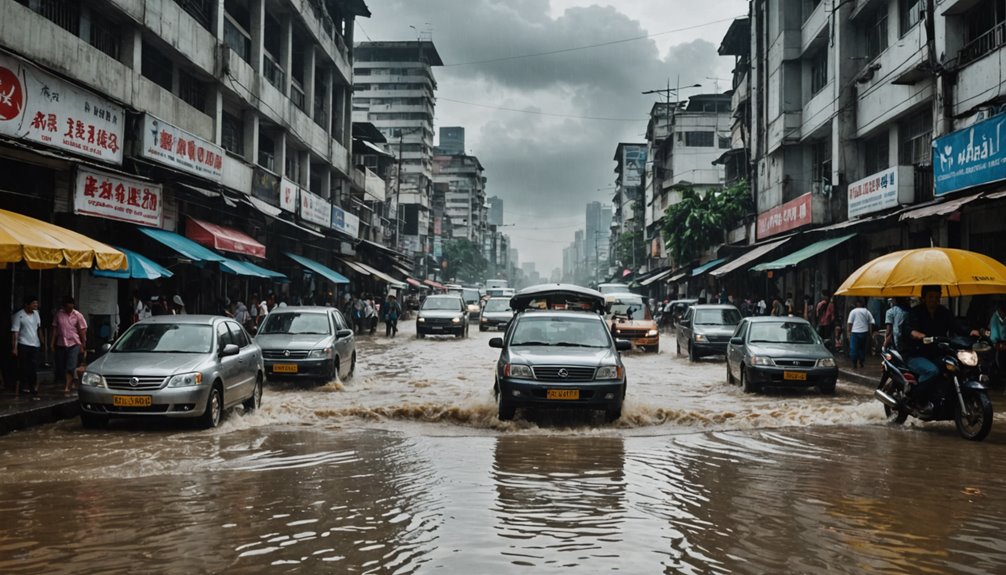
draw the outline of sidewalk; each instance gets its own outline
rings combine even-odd
[[[0,388],[0,436],[5,435],[15,430],[76,417],[80,414],[76,396],[70,397],[64,396],[62,383],[58,386],[53,383],[53,377],[51,373],[39,373],[39,399],[35,399],[23,392],[15,397],[14,387]]]
[[[849,382],[871,387],[875,387],[879,381],[881,376],[882,370],[881,357],[868,354],[864,368],[853,368],[848,356],[844,355],[835,355],[839,370],[839,378]]]

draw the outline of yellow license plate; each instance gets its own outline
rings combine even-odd
[[[120,407],[148,407],[152,405],[152,396],[133,396],[113,395],[113,406]]]
[[[275,373],[298,373],[298,364],[274,364],[272,367],[272,371]]]
[[[579,389],[549,389],[547,392],[547,400],[579,400]]]
[[[784,380],[803,381],[807,381],[807,374],[804,372],[795,372],[787,371],[783,373],[784,377]]]

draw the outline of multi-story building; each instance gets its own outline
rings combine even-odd
[[[485,193],[485,182],[484,169],[477,157],[468,155],[438,155],[433,158],[433,174],[435,186],[444,188],[445,214],[450,218],[452,229],[448,230],[450,237],[457,239],[466,239],[481,246],[488,230],[487,216],[488,212]]]
[[[503,213],[504,207],[504,203],[502,199],[495,196],[488,197],[488,211],[487,220],[490,225],[502,226],[504,223]]]
[[[384,133],[399,160],[393,194],[394,216],[401,222],[395,227],[398,231],[397,247],[416,256],[417,269],[424,270],[427,255],[432,251],[431,230],[431,202],[433,190],[433,126],[436,83],[432,68],[443,64],[432,41],[421,39],[413,41],[386,41],[362,42],[356,46],[354,70],[356,80],[353,107],[356,118],[373,123]]]
[[[465,129],[462,127],[439,127],[439,142],[434,154],[441,155],[461,155],[465,154]]]
[[[597,202],[590,202],[586,206],[585,240],[584,266],[586,274],[595,284],[601,281],[608,273],[610,230],[612,215],[611,207]]]
[[[0,208],[23,212],[123,246],[150,252],[155,242],[195,240],[234,257],[218,266],[172,248],[167,251],[180,265],[163,289],[178,291],[190,309],[209,311],[211,300],[239,287],[246,278],[271,280],[289,273],[290,283],[254,287],[307,295],[334,292],[348,278],[357,290],[373,279],[372,273],[351,273],[333,254],[348,260],[357,256],[357,248],[383,250],[360,241],[381,236],[370,227],[376,224],[352,198],[367,189],[367,175],[352,161],[353,21],[370,13],[362,0],[222,0],[184,1],[0,0],[0,91],[12,100],[0,114],[0,168],[8,176],[0,194]],[[54,289],[69,291],[71,271],[54,271]],[[305,275],[287,252],[319,266]],[[233,258],[258,258],[258,271]],[[342,268],[351,278],[343,277],[328,266]],[[228,282],[220,272],[238,275]]]
[[[612,203],[611,241],[616,243],[642,244],[645,221],[645,202],[643,192],[644,171],[647,161],[647,147],[645,143],[622,143],[617,145],[613,160],[616,164],[614,171],[616,175]],[[625,260],[617,263],[623,266],[632,266],[644,263],[641,257],[636,258],[637,249]]]

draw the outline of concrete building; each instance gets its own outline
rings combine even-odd
[[[585,213],[586,219],[584,233],[584,274],[591,279],[591,283],[596,284],[609,274],[609,255],[610,229],[612,218],[612,211],[610,206],[595,202],[591,202],[586,205]]]
[[[613,160],[616,164],[614,171],[616,175],[614,185],[615,190],[612,199],[611,241],[617,245],[620,239],[627,238],[628,244],[637,246],[623,261],[613,262],[618,265],[628,267],[644,263],[643,237],[645,224],[645,213],[646,209],[643,188],[644,172],[647,161],[647,147],[645,143],[622,143],[617,145]]]
[[[504,203],[502,199],[496,196],[492,196],[488,198],[488,205],[489,203],[487,220],[490,225],[502,226],[504,222],[503,212],[504,208]]]
[[[446,232],[454,239],[466,239],[482,246],[488,230],[488,210],[485,193],[486,178],[484,174],[484,169],[477,157],[468,155],[438,155],[433,158],[433,171],[434,185],[443,188],[446,214],[450,219],[452,228]]]
[[[354,71],[357,80],[353,97],[354,115],[361,121],[371,122],[384,133],[399,161],[397,181],[393,185],[398,234],[396,247],[416,257],[417,273],[428,270],[425,255],[432,251],[431,230],[432,223],[431,204],[433,189],[433,126],[436,83],[432,67],[444,65],[432,41],[421,39],[414,41],[388,41],[362,42],[356,45]]]
[[[438,155],[463,155],[466,153],[465,142],[465,129],[462,127],[439,127],[439,142],[435,153]]]

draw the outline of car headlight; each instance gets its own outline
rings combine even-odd
[[[534,376],[530,366],[518,364],[506,364],[505,375],[508,377],[512,377],[533,378]]]
[[[483,323],[487,322],[487,318],[485,317],[481,317],[480,320],[481,323]]]
[[[694,333],[695,342],[700,342],[698,343],[706,342],[707,340],[706,336],[702,334],[696,333],[695,335]]]
[[[774,366],[775,364],[771,357],[763,356],[751,356],[751,364],[755,366]]]
[[[103,387],[107,387],[104,378],[99,374],[91,372],[84,372],[81,378],[81,385],[84,386]]]
[[[193,386],[201,384],[202,380],[202,373],[198,372],[193,373],[187,373],[174,375],[169,380],[168,387],[178,387]]]
[[[309,358],[325,358],[332,357],[333,351],[332,346],[324,348],[311,350],[308,355]]]
[[[426,321],[424,317],[418,317],[417,319],[417,323],[423,323]]]
[[[622,369],[620,366],[606,366],[598,368],[594,379],[621,379]]]
[[[461,322],[461,318],[457,317],[453,317],[451,321],[456,324]]]
[[[957,359],[964,365],[972,367],[978,365],[978,355],[975,351],[967,350],[961,350],[957,352]]]
[[[658,334],[658,330],[654,329],[652,329],[647,332],[647,337],[651,337],[659,335]]]
[[[817,361],[817,367],[835,367],[836,365],[834,358],[822,358]]]

